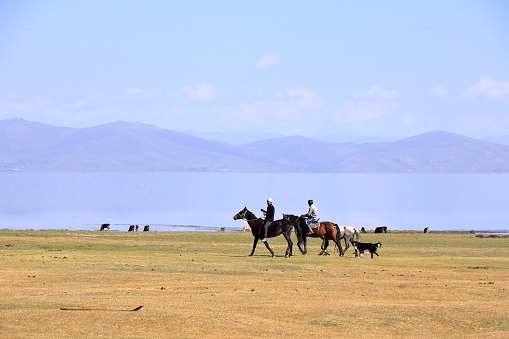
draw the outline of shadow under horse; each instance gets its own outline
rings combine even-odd
[[[268,226],[267,238],[271,238],[276,237],[282,234],[286,240],[288,244],[285,254],[285,258],[289,258],[292,254],[292,249],[293,243],[291,240],[290,235],[293,227],[291,222],[289,220],[281,219],[273,222]],[[262,235],[261,234],[264,224],[264,220],[256,217],[254,214],[245,207],[245,208],[233,216],[234,220],[242,219],[246,220],[251,228],[251,231],[254,238],[252,251],[249,256],[253,256],[258,242]],[[267,240],[264,243],[274,259],[276,257],[273,251],[270,247]]]
[[[298,244],[299,249],[303,254],[307,254],[307,237],[318,238],[322,238],[323,240],[321,247],[321,251],[318,255],[330,255],[327,249],[329,245],[329,241],[331,240],[339,247],[340,256],[344,255],[343,249],[340,243],[340,235],[338,231],[338,225],[328,221],[317,223],[319,227],[313,228],[313,232],[310,236],[307,230],[307,226],[305,223],[305,219],[294,215],[283,214],[283,219],[290,221],[294,226],[299,239]]]

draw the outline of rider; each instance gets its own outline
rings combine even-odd
[[[305,222],[308,227],[309,230],[308,235],[309,235],[313,234],[313,230],[311,226],[311,223],[319,221],[318,220],[318,212],[316,206],[314,206],[313,201],[314,200],[308,200],[309,209],[307,213],[300,216],[306,218]]]
[[[261,237],[261,241],[264,242],[266,241],[268,230],[269,225],[274,221],[275,209],[275,208],[272,203],[272,198],[268,198],[267,201],[267,209],[266,211],[262,210],[264,215],[265,215],[264,224],[262,231]]]

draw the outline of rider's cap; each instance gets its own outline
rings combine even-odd
[[[313,204],[313,200],[308,200],[308,204]]]
[[[268,202],[272,202],[272,198],[268,198],[267,200]]]

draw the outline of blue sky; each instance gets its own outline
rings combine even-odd
[[[143,122],[174,130],[190,129],[205,132],[261,131],[275,134],[312,136],[320,134],[373,135],[404,137],[436,130],[445,130],[474,137],[509,134],[509,3],[503,0],[421,1],[262,1],[126,1],[58,1],[2,0],[0,4],[0,119],[15,117],[61,126],[84,127],[120,120]]]

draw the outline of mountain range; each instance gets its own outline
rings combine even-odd
[[[434,131],[394,141],[357,143],[349,142],[330,142],[299,136],[279,137],[237,145],[207,139],[181,132],[168,130],[142,123],[119,121],[86,128],[59,127],[15,118],[0,121],[0,171],[106,171],[115,172],[138,171],[207,172],[320,172],[345,173],[509,173],[509,145],[469,137],[445,131]]]

